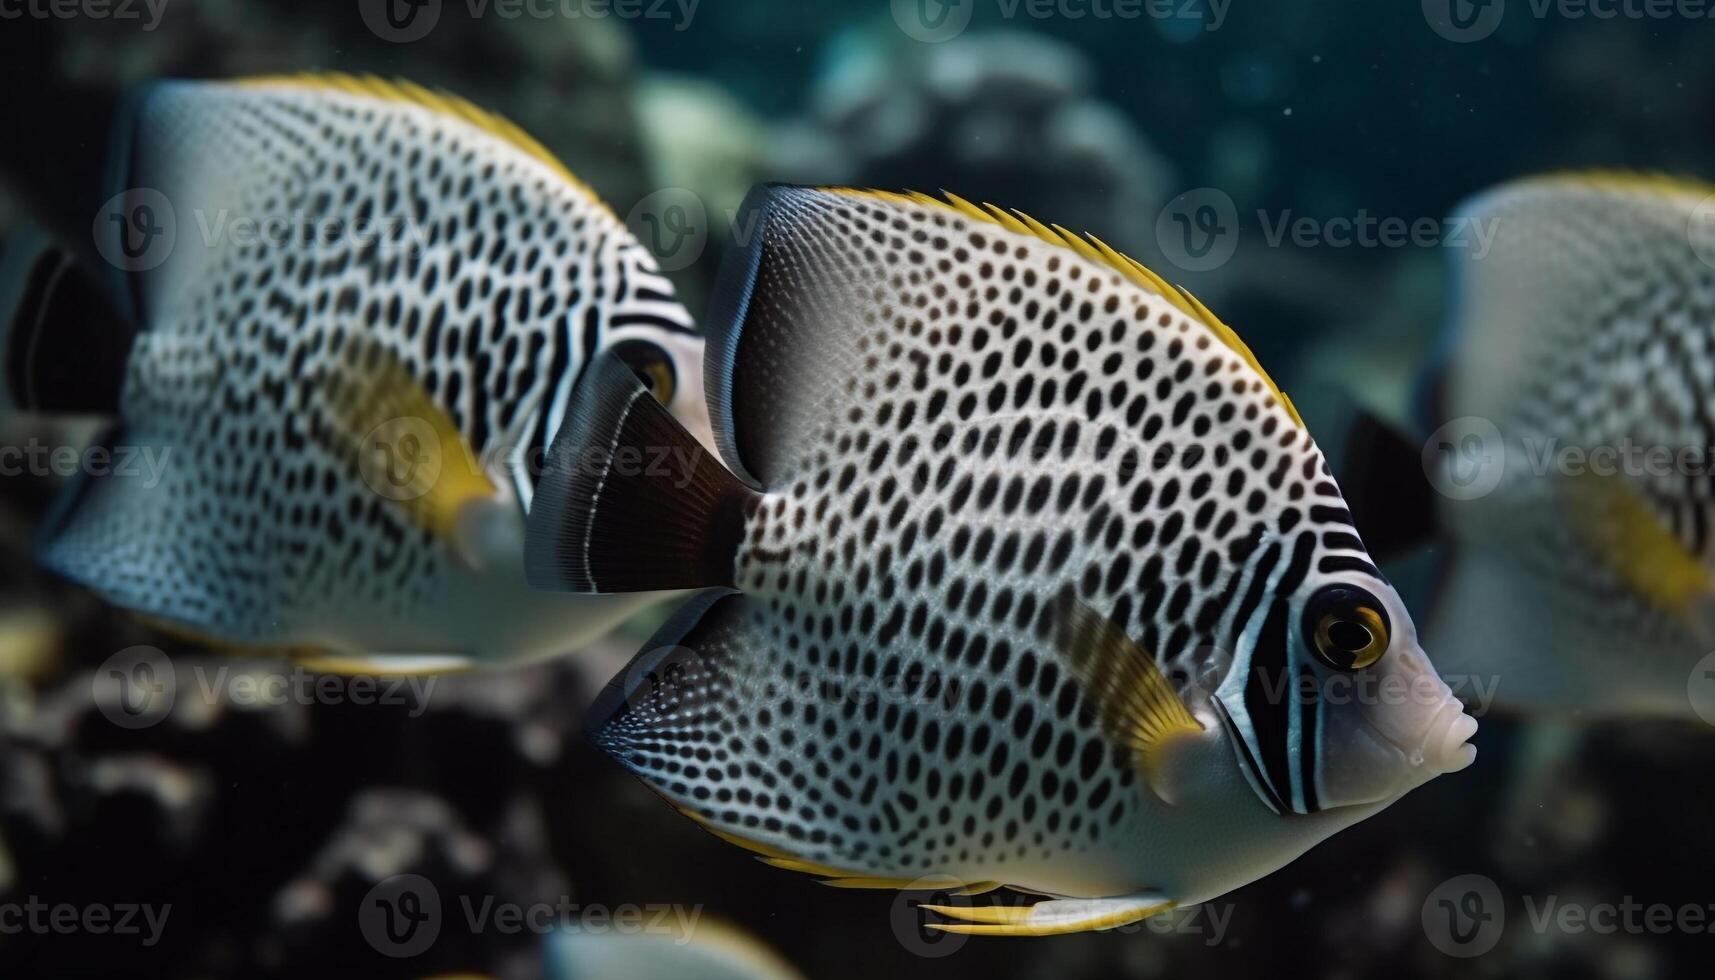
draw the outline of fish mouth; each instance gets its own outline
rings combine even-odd
[[[1461,771],[1473,764],[1477,753],[1476,747],[1469,742],[1479,728],[1476,718],[1466,712],[1463,704],[1455,699],[1449,698],[1435,715],[1422,741],[1408,756],[1408,761],[1416,768],[1427,769],[1426,778]]]
[[[1401,774],[1391,791],[1379,798],[1396,797],[1438,776],[1462,771],[1474,762],[1477,750],[1469,741],[1479,728],[1476,718],[1467,713],[1463,704],[1450,696],[1439,707],[1416,740],[1404,740],[1392,736],[1372,723],[1366,722],[1367,734],[1378,743],[1391,749],[1399,757]]]

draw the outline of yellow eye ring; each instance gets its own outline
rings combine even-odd
[[[644,365],[639,372],[644,378],[652,394],[660,404],[666,405],[670,403],[674,394],[674,377],[670,367],[665,361],[657,361]]]
[[[610,351],[626,364],[646,386],[654,398],[663,405],[670,405],[676,391],[676,372],[670,353],[654,341],[635,338],[629,338],[617,342]]]
[[[1372,666],[1385,654],[1389,644],[1388,626],[1384,618],[1374,607],[1359,605],[1326,613],[1318,620],[1313,637],[1318,654],[1334,668],[1344,670],[1360,670]]]

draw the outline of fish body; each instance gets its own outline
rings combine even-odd
[[[777,953],[750,934],[705,916],[688,924],[653,924],[635,931],[588,931],[570,928],[549,934],[544,943],[545,976],[553,980],[601,980],[612,977],[644,980],[801,980],[802,975],[781,959]]]
[[[523,528],[543,456],[583,368],[597,351],[618,351],[696,429],[702,429],[701,339],[650,255],[588,188],[517,127],[455,97],[406,83],[334,75],[152,84],[131,100],[114,142],[119,208],[95,225],[98,246],[115,261],[113,294],[133,324],[110,445],[149,448],[163,461],[158,479],[83,477],[71,488],[43,538],[46,565],[169,627],[228,645],[306,651],[328,665],[383,670],[466,666],[567,652],[607,631],[653,598],[536,595],[522,581]]]
[[[691,487],[660,508],[661,480],[552,464],[591,447],[688,442],[616,364],[594,367],[555,445],[542,492],[593,518],[563,521],[544,504],[532,515],[526,561],[533,584],[596,592],[703,587],[591,709],[592,737],[679,809],[768,860],[842,885],[905,888],[931,875],[1064,897],[1026,909],[944,909],[955,931],[1037,935],[1108,927],[1218,895],[1267,873],[1437,773],[1469,764],[1474,726],[1418,649],[1408,613],[1364,553],[1320,454],[1289,403],[1234,334],[1198,302],[1103,246],[1004,210],[914,196],[828,189],[763,188],[748,203],[758,230],[716,285],[705,385],[722,462],[702,455],[672,482]],[[1386,681],[1415,693],[1401,705],[1352,694],[1352,687]]]
[[[1463,205],[1459,213],[1494,229],[1488,250],[1453,251],[1454,303],[1432,426],[1443,425],[1423,456],[1449,555],[1427,634],[1451,671],[1493,681],[1495,704],[1506,709],[1564,714],[1691,717],[1693,670],[1715,639],[1715,356],[1715,187],[1674,179],[1622,174],[1568,174],[1522,180],[1490,191]]]

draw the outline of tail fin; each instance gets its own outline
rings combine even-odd
[[[650,393],[631,368],[610,352],[597,357],[579,381],[541,476],[529,518],[526,558],[527,581],[538,588],[597,593],[690,589],[733,585],[735,559],[749,508],[758,497],[712,456]]]
[[[12,238],[0,258],[0,406],[30,411],[101,414],[117,414],[120,391],[134,335],[132,327],[111,302],[101,280],[64,247],[34,229],[25,228]]]

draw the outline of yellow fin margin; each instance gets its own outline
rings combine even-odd
[[[1516,186],[1545,185],[1574,186],[1587,188],[1650,193],[1681,193],[1702,196],[1715,195],[1715,184],[1694,177],[1650,171],[1637,171],[1612,168],[1604,169],[1551,171],[1543,174],[1521,178],[1516,182]]]
[[[1058,225],[1046,225],[1022,211],[1006,210],[991,204],[978,205],[945,190],[943,199],[917,191],[901,192],[839,187],[818,188],[827,192],[894,203],[937,207],[1072,251],[1091,262],[1112,269],[1142,288],[1166,300],[1181,312],[1209,329],[1222,344],[1237,354],[1266,384],[1295,424],[1303,429],[1304,423],[1294,404],[1267,372],[1251,350],[1235,331],[1186,290],[1171,284],[1136,260],[1117,251],[1092,235],[1081,236]]]
[[[464,121],[504,141],[547,166],[558,176],[605,209],[611,211],[594,190],[576,176],[546,147],[509,119],[479,107],[465,99],[442,90],[431,90],[408,80],[390,80],[371,75],[354,75],[336,72],[306,72],[302,73],[253,76],[235,80],[232,84],[245,88],[279,87],[340,92],[388,101],[412,104]]]

